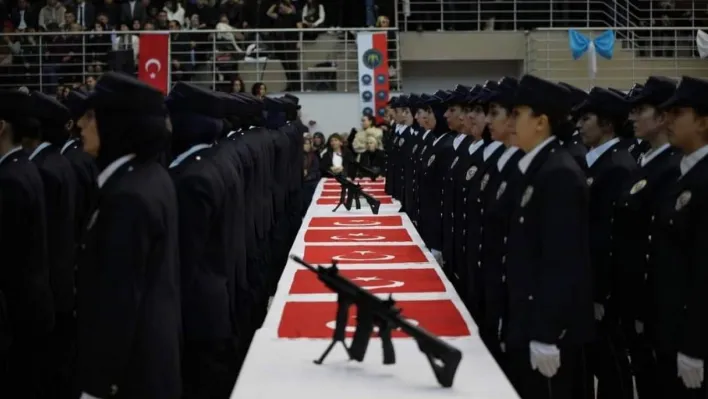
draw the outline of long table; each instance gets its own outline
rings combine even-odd
[[[386,297],[391,293],[407,319],[437,335],[460,350],[463,356],[452,388],[443,388],[438,385],[426,358],[413,339],[393,331],[396,365],[383,365],[380,339],[373,337],[363,363],[349,361],[343,348],[335,347],[321,366],[313,363],[329,344],[335,323],[336,296],[317,280],[316,275],[290,260],[286,265],[264,324],[255,335],[231,398],[238,399],[282,398],[295,395],[299,398],[375,399],[434,398],[499,399],[519,398],[483,344],[477,332],[477,327],[454,289],[425,245],[407,215],[398,212],[400,204],[385,194],[383,181],[360,181],[363,189],[382,201],[378,216],[373,214],[364,200],[361,209],[331,211],[339,199],[339,185],[332,179],[323,179],[319,184],[291,251],[311,263],[329,264],[333,258],[337,260],[341,273],[375,294]],[[352,334],[356,321],[352,320],[346,331]]]

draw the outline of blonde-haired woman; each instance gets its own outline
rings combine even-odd
[[[352,149],[357,154],[363,154],[367,149],[367,141],[369,137],[374,137],[379,142],[381,142],[383,138],[383,131],[375,126],[373,117],[366,115],[362,117],[362,129],[355,134],[352,143]],[[357,155],[357,162],[359,157]]]

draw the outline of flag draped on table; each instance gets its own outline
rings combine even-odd
[[[597,71],[597,55],[607,59],[612,59],[615,45],[615,36],[614,31],[610,30],[605,31],[594,39],[590,39],[576,30],[570,28],[569,32],[569,46],[574,60],[579,59],[583,54],[588,53],[589,69],[589,75],[591,79],[595,78]]]
[[[387,34],[384,32],[360,32],[357,36],[358,70],[359,80],[360,109],[362,114],[375,116],[380,121],[384,116],[386,104],[388,100],[390,87],[389,76]]]

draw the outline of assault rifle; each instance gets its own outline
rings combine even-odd
[[[459,350],[423,329],[412,324],[401,316],[401,310],[395,306],[395,302],[390,295],[388,299],[381,299],[355,284],[347,278],[340,275],[335,261],[331,267],[313,266],[297,256],[291,255],[291,259],[318,275],[319,280],[338,295],[338,307],[336,315],[336,324],[333,334],[332,341],[320,358],[313,362],[320,365],[338,342],[342,344],[351,360],[363,361],[369,342],[376,327],[382,342],[384,364],[395,364],[396,360],[391,337],[392,330],[400,330],[415,339],[419,348],[426,356],[440,385],[447,388],[451,387],[462,356]],[[346,329],[349,316],[349,308],[356,304],[357,324],[351,344],[347,346],[345,341]]]
[[[338,205],[332,211],[336,212],[340,206],[344,205],[346,210],[351,210],[353,205],[355,206],[357,210],[361,208],[360,198],[363,197],[369,205],[373,214],[378,214],[380,207],[380,201],[376,199],[372,196],[364,192],[360,185],[349,180],[341,175],[333,174],[332,177],[341,185],[340,198]]]

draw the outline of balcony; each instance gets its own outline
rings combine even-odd
[[[344,31],[330,31],[321,29],[289,30],[268,30],[262,29],[231,32],[208,30],[170,32],[171,81],[187,80],[216,90],[231,91],[237,76],[242,80],[247,92],[255,82],[264,82],[269,92],[283,92],[288,86],[291,91],[316,92],[345,92],[358,90],[358,64],[356,34],[361,31],[386,32],[389,39],[389,69],[392,89],[399,88],[401,74],[396,29],[352,29]],[[118,70],[135,74],[139,49],[139,35],[146,32],[114,32],[8,33],[0,35],[0,44],[9,46],[10,51],[0,55],[0,88],[14,88],[25,85],[32,90],[53,91],[92,83],[103,71]]]

